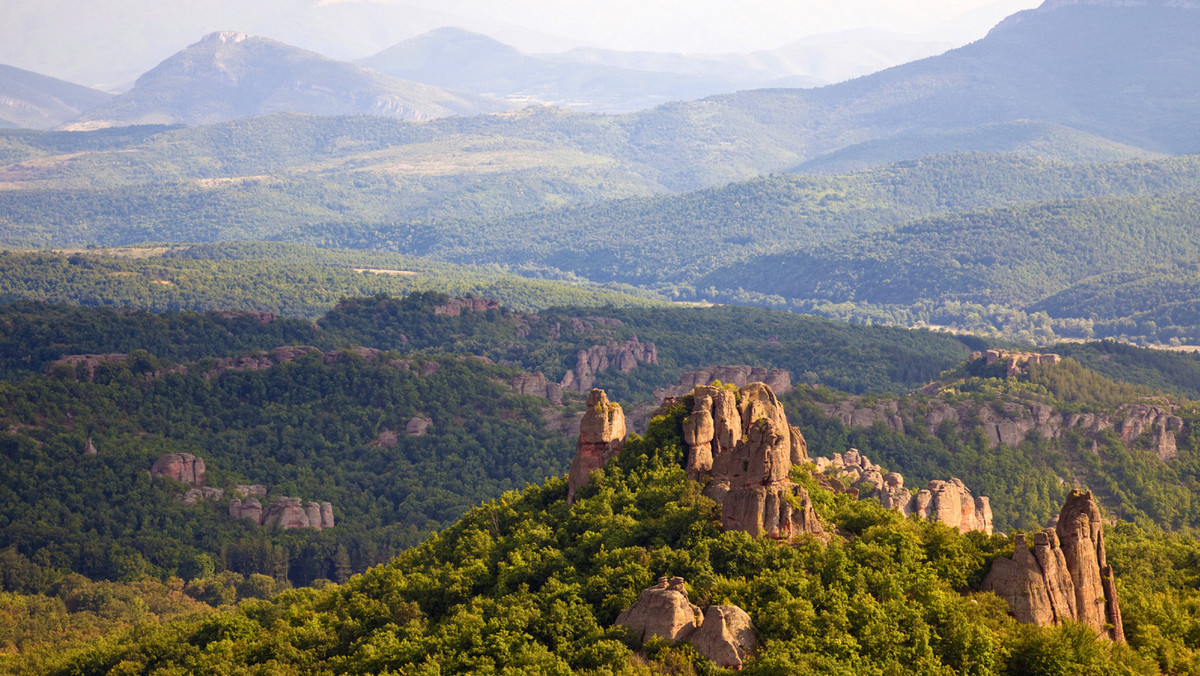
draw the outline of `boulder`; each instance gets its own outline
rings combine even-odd
[[[660,577],[657,584],[643,591],[635,603],[619,614],[616,620],[617,625],[631,627],[639,644],[656,635],[673,643],[687,641],[700,653],[722,668],[740,669],[744,662],[761,646],[750,618],[741,608],[731,605],[713,605],[703,612],[689,600],[683,579]]]
[[[195,486],[200,486],[204,484],[205,468],[203,460],[189,453],[171,453],[158,458],[153,464],[150,472],[153,477],[165,476],[177,481]]]
[[[320,504],[320,525],[322,529],[332,528],[335,524],[332,506],[330,502],[327,501]]]
[[[588,481],[592,472],[602,467],[614,456],[620,452],[626,436],[626,430],[624,414],[619,404],[609,402],[606,394],[603,390],[593,389],[589,395],[585,412],[581,421],[576,453],[571,465],[568,483],[568,504],[573,503],[576,491]]]
[[[615,624],[632,628],[639,643],[653,636],[658,636],[674,643],[689,637],[701,623],[703,618],[700,609],[690,601],[682,578],[676,577],[669,579],[660,576],[657,584],[643,591],[633,605],[618,615]]]
[[[687,640],[699,652],[722,668],[741,669],[745,660],[753,654],[761,645],[748,614],[739,607],[732,605],[711,606],[705,611],[701,625]]]

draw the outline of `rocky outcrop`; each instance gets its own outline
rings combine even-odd
[[[125,363],[128,359],[128,355],[121,353],[112,353],[108,354],[90,354],[64,355],[50,364],[46,370],[53,371],[58,367],[65,365],[75,368],[76,378],[82,381],[94,382],[98,368],[103,364],[116,363]]]
[[[249,520],[256,525],[261,525],[263,518],[263,508],[261,503],[256,497],[250,497],[245,499],[233,498],[229,504],[229,511],[230,517],[236,520],[245,519]]]
[[[1007,602],[1014,617],[1020,622],[1048,626],[1071,620],[1090,626],[1098,635],[1124,642],[1123,627],[1112,568],[1106,562],[1102,518],[1091,493],[1075,490],[1067,498],[1055,526],[1034,535],[1034,550],[1031,554],[1024,534],[1015,536],[1015,552],[1011,559],[995,559],[981,589],[995,593]]]
[[[683,579],[679,577],[670,578],[660,577],[656,585],[644,590],[634,604],[619,614],[616,620],[617,625],[631,627],[637,641],[642,642],[656,636],[674,642],[686,639],[699,627],[703,619],[700,608],[690,602]]]
[[[549,382],[543,373],[538,372],[531,374],[522,374],[515,377],[511,382],[512,387],[520,394],[534,396],[546,399],[553,406],[562,406],[563,387],[556,383]]]
[[[603,390],[593,389],[589,395],[586,408],[581,422],[576,454],[571,465],[568,484],[568,504],[573,504],[577,489],[587,483],[592,472],[602,467],[622,449],[626,435],[626,429],[624,413],[619,404],[609,402],[606,394]]]
[[[778,395],[787,394],[793,390],[790,373],[783,369],[772,369],[742,365],[705,367],[694,371],[685,372],[674,385],[654,391],[654,396],[658,401],[671,397],[681,397],[691,392],[697,387],[707,386],[716,382],[740,388],[754,382],[763,382]]]
[[[202,486],[205,478],[205,465],[202,459],[188,453],[172,453],[160,457],[153,464],[150,471],[152,477],[168,477],[174,480],[194,486]]]
[[[1042,402],[1005,401],[986,404],[966,403],[950,403],[936,398],[902,413],[897,401],[864,405],[860,397],[849,397],[837,403],[814,403],[826,414],[839,420],[848,427],[869,427],[878,422],[897,432],[905,433],[906,417],[910,424],[923,425],[931,434],[936,434],[942,425],[950,425],[963,433],[977,427],[983,431],[989,448],[1002,444],[1015,447],[1035,434],[1045,439],[1059,439],[1066,430],[1088,436],[1095,436],[1106,430],[1115,430],[1127,445],[1144,437],[1162,460],[1169,460],[1177,455],[1176,435],[1182,431],[1184,420],[1175,414],[1175,406],[1167,403],[1139,403],[1121,405],[1112,414],[1066,413]]]
[[[741,669],[745,660],[752,656],[761,645],[749,616],[740,607],[733,605],[711,606],[705,611],[702,624],[688,640],[699,652],[722,668]]]
[[[638,643],[656,636],[674,643],[687,641],[701,654],[723,668],[740,669],[746,659],[756,651],[760,644],[750,618],[741,608],[731,605],[711,606],[702,613],[699,607],[690,602],[683,578],[660,577],[656,585],[643,591],[636,602],[617,617],[616,624],[631,628]]]
[[[628,373],[643,363],[653,365],[658,363],[656,348],[653,343],[641,343],[635,335],[623,343],[612,342],[604,345],[595,345],[577,353],[575,368],[567,371],[560,384],[563,389],[579,392],[587,392],[594,386],[596,374],[615,368],[624,373]]]
[[[84,455],[97,455],[98,451],[91,438],[89,437],[86,441],[84,448]]]
[[[1057,354],[1043,354],[1002,350],[988,350],[984,352],[973,352],[970,356],[970,361],[982,360],[985,365],[989,366],[1001,363],[1006,366],[1006,377],[1014,377],[1023,374],[1028,374],[1028,365],[1051,365],[1061,363],[1062,357]]]
[[[334,523],[332,507],[329,502],[320,503],[313,501],[305,503],[299,498],[289,497],[277,497],[263,510],[257,500],[253,498],[241,503],[235,517],[235,502],[230,503],[230,514],[236,518],[253,519],[255,511],[259,512],[260,518],[257,523],[265,527],[278,527],[282,529],[311,528],[318,530],[333,527]]]
[[[424,416],[415,416],[406,423],[405,429],[405,433],[410,436],[420,436],[426,434],[433,423],[432,419]]]
[[[904,486],[904,477],[896,472],[883,473],[883,468],[874,464],[856,449],[852,448],[844,454],[835,453],[831,458],[816,458],[814,462],[819,473],[839,482],[829,487],[864,498],[875,498],[884,507],[908,516],[915,514],[920,518],[943,523],[962,532],[981,531],[990,535],[993,531],[993,518],[989,497],[973,496],[961,480],[952,477],[949,481],[933,480],[914,495]]]
[[[179,499],[183,506],[190,507],[203,500],[207,500],[218,501],[224,498],[225,492],[223,489],[208,487],[193,487],[182,494]]]
[[[455,317],[459,316],[464,312],[484,312],[488,310],[500,308],[500,303],[497,299],[469,297],[471,298],[451,298],[445,303],[434,308],[434,314]]]
[[[724,386],[701,386],[692,391],[692,410],[684,426],[684,438],[687,449],[686,467],[690,478],[697,480],[711,479],[705,492],[720,504],[722,526],[728,530],[742,530],[756,536],[787,539],[806,533],[826,537],[806,491],[789,480],[792,463],[807,458],[807,446],[799,430],[789,425],[783,410],[771,388],[763,383],[751,383],[735,391]]]

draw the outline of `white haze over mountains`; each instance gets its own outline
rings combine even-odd
[[[0,5],[0,63],[112,91],[130,86],[136,77],[207,33],[218,30],[234,30],[275,39],[338,59],[360,59],[436,27],[456,26],[488,35],[528,53],[559,52],[578,47],[628,51],[714,54],[771,50],[801,41],[821,43],[836,62],[839,53],[881,45],[881,66],[930,54],[977,39],[1004,16],[1040,4],[1040,0],[690,0],[597,0],[587,3],[557,0],[180,0],[4,0]]]

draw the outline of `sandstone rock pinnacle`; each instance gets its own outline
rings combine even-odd
[[[580,432],[575,456],[571,465],[568,486],[568,504],[573,504],[577,489],[587,483],[592,472],[602,467],[622,449],[626,434],[624,413],[619,404],[610,403],[605,392],[599,389],[593,389],[589,396],[586,409],[580,425]]]
[[[1054,526],[1034,535],[1034,553],[1030,551],[1023,535],[1016,536],[1013,559],[997,558],[982,586],[984,591],[993,591],[1007,602],[1017,621],[1047,626],[1071,620],[1090,626],[1098,635],[1124,642],[1123,628],[1112,569],[1106,564],[1101,514],[1090,493],[1076,490],[1069,495]]]

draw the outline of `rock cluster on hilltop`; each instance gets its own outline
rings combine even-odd
[[[961,532],[980,531],[993,534],[993,518],[989,497],[974,496],[961,480],[952,477],[949,481],[932,480],[915,495],[904,486],[904,477],[896,472],[883,473],[883,468],[873,463],[856,449],[852,449],[843,454],[834,453],[832,458],[819,457],[814,459],[817,471],[830,480],[831,488],[863,498],[875,498],[885,507],[907,516],[916,514],[919,518],[942,523]]]
[[[1009,378],[1028,373],[1028,365],[1051,365],[1060,363],[1063,359],[1060,355],[1052,353],[1046,354],[1000,350],[994,350],[971,353],[969,361],[983,360],[986,365],[990,366],[1001,362],[1007,366],[1006,375]]]
[[[687,641],[701,654],[723,668],[741,669],[745,659],[752,655],[761,645],[748,615],[736,605],[714,605],[701,612],[700,608],[690,602],[683,578],[677,577],[671,578],[661,577],[655,585],[643,591],[635,603],[618,615],[615,624],[631,628],[640,643],[656,635],[673,643]]]
[[[593,389],[589,395],[583,417],[581,421],[576,453],[571,465],[568,483],[568,504],[573,503],[577,489],[587,483],[592,472],[602,467],[623,448],[626,431],[624,412],[619,404],[609,402],[606,394],[603,390]]]
[[[982,587],[983,591],[993,591],[1007,602],[1014,617],[1020,622],[1045,626],[1055,625],[1071,620],[1087,625],[1100,635],[1118,641],[1124,641],[1124,632],[1113,571],[1107,563],[1100,510],[1089,492],[1075,490],[1067,499],[1054,526],[1034,534],[1034,549],[1031,554],[1024,534],[1015,536],[1015,552],[1011,559],[1001,558],[994,561]]]
[[[742,530],[756,536],[787,539],[806,532],[824,538],[824,531],[817,518],[806,490],[790,481],[789,475],[793,464],[807,461],[807,445],[798,428],[789,425],[783,410],[770,387],[762,383],[752,383],[735,391],[724,387],[697,387],[693,392],[692,410],[683,426],[687,454],[686,466],[689,477],[697,480],[710,479],[705,493],[721,505],[722,526],[728,530]]]
[[[817,518],[807,491],[789,480],[792,464],[807,461],[807,445],[799,429],[788,424],[781,406],[770,387],[762,383],[752,383],[737,390],[711,386],[694,388],[692,411],[682,427],[687,448],[686,467],[689,479],[709,481],[704,492],[721,506],[721,523],[726,530],[742,530],[756,536],[786,539],[805,533],[827,538]],[[622,448],[625,435],[625,417],[619,406],[609,403],[603,390],[592,390],[581,426],[579,440],[569,479],[568,502],[573,502],[577,489],[586,483],[591,472],[602,466]]]

